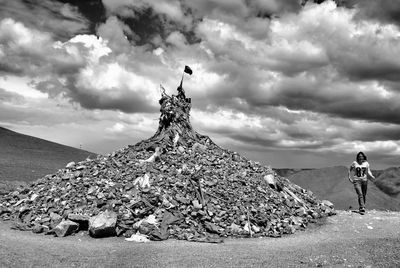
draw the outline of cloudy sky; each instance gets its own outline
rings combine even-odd
[[[185,65],[190,65],[194,74],[185,77],[184,86],[187,96],[192,98],[191,123],[198,132],[209,136],[222,147],[236,151],[252,159],[273,167],[312,168],[350,164],[358,151],[365,151],[372,168],[378,169],[400,165],[400,1],[386,0],[309,1],[303,0],[88,0],[0,0],[0,126],[26,134],[99,153],[108,153],[152,136],[158,127],[160,83],[166,88],[168,94],[175,94]]]

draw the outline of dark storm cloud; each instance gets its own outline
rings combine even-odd
[[[79,33],[85,33],[89,32],[88,27],[90,23],[79,11],[78,8],[67,3],[62,3],[57,1],[43,0],[39,1],[27,0],[0,0],[0,18],[12,18],[38,30],[50,33],[55,39],[64,41]]]
[[[235,103],[233,98],[242,98],[244,101],[250,93],[258,88],[258,80],[255,73],[250,72],[252,66],[244,66],[237,62],[231,61],[226,62],[222,61],[214,64],[210,64],[210,71],[214,72],[225,78],[220,84],[216,85],[214,90],[208,95],[208,99],[211,99],[213,103],[217,105],[217,106],[222,105],[232,106],[239,105],[236,108],[240,109],[241,104]]]
[[[137,11],[135,16],[125,18],[120,16],[120,20],[127,25],[129,30],[125,30],[124,32],[128,38],[130,40],[137,45],[145,45],[151,44],[154,39],[159,36],[164,40],[170,31],[169,32],[166,26],[168,23],[167,21],[163,21],[162,17],[161,17],[156,14],[149,8],[142,11]]]
[[[302,50],[297,53],[285,54],[279,55],[275,55],[273,60],[267,64],[266,68],[273,70],[278,71],[288,76],[293,76],[299,73],[307,71],[311,71],[327,65],[329,60],[326,57],[322,56],[311,57],[302,53]]]
[[[136,92],[126,89],[124,90],[119,88],[117,95],[113,94],[117,89],[110,89],[103,92],[101,94],[89,91],[87,92],[81,89],[75,92],[73,90],[69,95],[71,99],[79,103],[83,108],[90,109],[110,110],[114,110],[121,111],[127,113],[153,113],[158,111],[158,107],[151,105],[147,99]]]
[[[231,128],[225,126],[220,128],[210,128],[206,126],[203,130],[210,134],[211,136],[215,135],[221,137],[228,138],[234,141],[238,142],[252,146],[258,146],[264,148],[262,149],[269,148],[275,148],[278,144],[277,140],[273,138],[270,138],[270,135],[259,133],[249,130],[247,131],[242,129],[242,130]]]
[[[358,8],[358,17],[362,19],[374,19],[384,23],[392,23],[400,26],[400,1],[394,0],[378,0],[380,1],[372,0],[353,0]]]
[[[11,61],[3,61],[1,62],[0,63],[0,73],[9,74],[19,75],[23,75],[24,73],[24,71],[22,67],[15,63]]]
[[[170,34],[177,32],[183,35],[188,43],[192,44],[200,42],[200,38],[193,31],[196,24],[195,20],[199,21],[202,19],[193,17],[194,14],[188,9],[182,1],[172,1],[168,0],[158,1],[115,1],[103,0],[108,12],[109,18],[115,16],[128,27],[124,29],[124,33],[132,44],[140,46],[147,46],[149,50],[168,44],[167,40]]]
[[[150,113],[157,112],[158,108],[148,101],[145,95],[129,89],[120,87],[116,88],[111,87],[98,90],[94,88],[85,88],[83,85],[77,86],[78,82],[76,76],[69,76],[66,81],[66,83],[61,84],[58,80],[54,79],[39,82],[34,84],[35,88],[40,91],[48,94],[55,98],[58,96],[62,96],[72,102],[77,103],[83,108],[91,110],[97,109],[104,110],[115,110],[127,113]],[[143,89],[144,92],[147,89]]]
[[[221,133],[219,133],[231,138],[231,139],[242,142],[246,144],[250,144],[254,146],[259,146],[264,148],[268,148],[275,147],[278,145],[276,140],[268,138],[268,136],[267,135],[263,136],[258,136],[250,134],[252,133],[247,133],[250,135],[246,135],[246,133],[240,133],[239,132],[233,133],[229,133],[221,131]]]
[[[289,147],[292,149],[299,149],[310,150],[319,149],[328,145],[335,144],[332,142],[327,142],[322,140],[314,141],[315,137],[310,136],[305,134],[298,133],[297,137],[293,136],[288,136],[288,138],[291,138],[291,144],[286,146],[276,139],[268,138],[268,135],[261,136],[261,135],[257,136],[253,135],[247,135],[243,133],[237,133],[231,134],[225,133],[226,135],[234,140],[240,141],[246,144],[254,146],[258,146],[264,148],[264,149],[269,148],[278,148],[278,147],[282,148]]]
[[[360,128],[360,131],[353,133],[354,134],[353,139],[358,139],[364,141],[388,141],[392,140],[396,141],[400,141],[400,126],[398,125],[370,125],[367,127]]]
[[[377,64],[369,62],[365,62],[365,65],[350,66],[354,64],[350,64],[343,69],[344,74],[354,79],[361,80],[375,79],[380,80],[396,81],[400,82],[400,64],[396,63],[390,64]]]
[[[319,111],[331,114],[335,116],[339,116],[344,118],[348,118],[362,120],[366,120],[372,122],[380,122],[385,123],[400,124],[400,107],[392,102],[382,100],[370,99],[357,103],[356,105],[352,102],[347,100],[340,103],[338,102],[326,105],[327,106],[322,107]]]
[[[400,96],[396,95],[392,98],[386,98],[381,96],[376,92],[366,90],[362,90],[353,84],[354,88],[350,85],[332,85],[320,83],[315,83],[302,79],[288,79],[276,85],[275,93],[267,100],[271,105],[283,105],[291,109],[298,110],[305,110],[320,113],[324,113],[343,118],[365,120],[373,122],[383,122],[396,124],[400,124]]]
[[[89,21],[89,32],[94,34],[96,30],[100,23],[103,23],[106,19],[106,13],[105,8],[102,2],[102,0],[83,0],[85,1],[79,0],[59,0],[59,2],[66,3],[67,3],[77,8],[80,13]]]
[[[205,118],[205,123],[200,123],[197,118],[193,123],[204,132],[216,134],[215,136],[228,138],[233,141],[253,146],[259,146],[263,148],[294,148],[308,150],[326,148],[337,145],[343,135],[343,131],[352,126],[348,124],[341,128],[336,128],[333,120],[326,116],[325,117],[308,112],[292,112],[286,111],[281,107],[268,107],[269,114],[261,113],[257,115],[248,112],[235,114],[234,110],[223,116],[224,120],[218,119],[225,113],[221,109],[213,112],[216,117],[211,119]],[[292,118],[288,121],[285,115]]]
[[[256,16],[263,17],[269,17],[273,15],[279,15],[286,12],[296,12],[300,10],[302,4],[297,0],[252,0],[248,1],[244,0],[215,0],[193,1],[188,0],[183,2],[195,13],[202,17],[205,16],[217,17],[230,16],[238,16],[243,18]]]
[[[373,43],[369,40],[365,40],[359,39],[366,42],[362,44],[356,44],[352,47],[349,46],[348,49],[339,54],[336,50],[334,55],[330,54],[333,64],[341,74],[355,80],[368,80],[391,81],[400,82],[400,63],[397,59],[400,54],[400,48],[398,45],[400,38],[399,37],[390,39],[386,44]]]
[[[225,125],[221,126],[212,126],[204,125],[202,129],[208,133],[212,133],[217,134],[220,136],[226,137],[238,141],[266,147],[272,147],[276,146],[276,140],[270,138],[270,135],[266,135],[255,131],[247,128],[239,129],[231,127]]]
[[[150,44],[157,45],[156,40],[163,41],[174,31],[178,31],[182,33],[190,44],[201,43],[201,37],[196,35],[194,30],[199,23],[205,18],[216,19],[230,23],[232,23],[246,31],[255,38],[263,38],[266,36],[269,19],[272,15],[277,15],[289,12],[298,12],[301,8],[301,3],[297,0],[253,0],[249,1],[245,0],[214,0],[194,1],[186,0],[182,1],[174,0],[147,1],[111,0],[102,0],[108,16],[116,16],[125,24],[129,26],[130,30],[125,32],[129,40],[138,45]]]

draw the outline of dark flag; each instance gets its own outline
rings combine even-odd
[[[184,72],[190,74],[188,75],[192,75],[193,71],[192,70],[189,66],[185,66]]]

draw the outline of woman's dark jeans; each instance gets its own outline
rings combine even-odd
[[[368,181],[366,180],[355,180],[353,184],[356,192],[358,196],[359,209],[361,210],[365,210],[366,195],[367,191]]]

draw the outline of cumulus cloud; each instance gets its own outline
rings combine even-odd
[[[84,62],[78,53],[70,53],[55,46],[52,38],[50,34],[26,27],[24,24],[7,18],[0,21],[0,53],[1,71],[9,74],[35,76],[39,74],[48,73],[63,73],[74,72],[78,69],[83,66]]]
[[[107,42],[93,36],[78,36],[61,46],[68,51],[74,51],[76,45],[87,47],[87,52],[79,55],[85,59],[85,67],[81,68],[78,72],[69,75],[65,75],[65,79],[58,80],[50,79],[43,81],[37,83],[37,88],[43,91],[52,90],[55,84],[57,88],[64,88],[63,94],[69,97],[74,101],[79,103],[84,107],[90,109],[110,109],[121,110],[127,112],[151,112],[156,110],[151,102],[157,92],[156,90],[157,86],[150,80],[137,74],[127,66],[119,62],[112,57],[108,58],[107,56],[112,50],[107,46]]]
[[[397,44],[399,37],[399,30],[391,25],[383,25],[372,22],[354,20],[356,11],[343,8],[337,8],[334,2],[329,1],[319,5],[309,5],[298,15],[292,14],[278,21],[272,26],[273,32],[283,39],[291,45],[295,45],[294,40],[298,40],[311,43],[315,48],[324,50],[329,58],[329,62],[339,70],[342,74],[361,79],[387,78],[394,77],[399,70],[397,62],[393,60],[399,53],[399,48]],[[388,72],[385,78],[384,73]]]
[[[104,39],[108,41],[108,45],[114,54],[119,54],[128,53],[131,49],[131,45],[127,38],[127,34],[134,35],[130,28],[121,21],[115,16],[110,16],[106,22],[100,25],[97,31],[98,35]]]
[[[61,95],[89,109],[110,109],[123,110],[127,112],[156,112],[155,104],[151,102],[158,93],[158,86],[149,79],[130,69],[128,62],[120,61],[113,57],[106,57],[113,51],[106,45],[109,42],[91,35],[79,35],[64,43],[54,41],[50,35],[27,27],[21,23],[10,19],[5,19],[0,22],[0,47],[1,71],[9,75],[27,75],[33,79],[32,83],[37,89],[54,97]],[[118,41],[122,39],[120,35]]]
[[[124,124],[120,123],[115,123],[112,127],[105,129],[108,131],[116,133],[121,132],[126,128]]]
[[[213,53],[209,53],[220,67],[225,60],[224,67],[227,75],[221,84],[227,85],[226,90],[222,90],[229,97],[242,99],[242,103],[252,107],[272,105],[276,106],[283,105],[289,108],[325,113],[335,116],[366,120],[399,123],[398,110],[398,94],[393,91],[392,87],[385,86],[380,82],[387,80],[393,81],[400,77],[396,59],[399,55],[399,47],[397,43],[399,31],[391,26],[378,25],[368,22],[353,21],[354,11],[336,7],[332,1],[319,5],[310,5],[298,14],[290,14],[272,22],[269,37],[262,42],[253,39],[233,25],[213,21],[213,28],[208,20],[199,25],[199,32],[205,41],[201,44]],[[213,92],[221,92],[220,87]],[[233,87],[237,90],[228,90]]]
[[[190,65],[194,72],[193,76],[185,76],[184,85],[187,95],[192,98],[192,123],[199,132],[208,134],[218,142],[260,156],[261,153],[275,152],[299,155],[303,152],[310,161],[319,161],[317,155],[326,161],[331,153],[338,162],[341,154],[351,155],[353,151],[370,148],[390,162],[400,146],[396,135],[400,121],[400,84],[399,45],[400,31],[388,8],[391,4],[385,1],[380,9],[370,9],[376,5],[371,1],[350,4],[347,0],[338,7],[334,1],[304,1],[290,0],[246,1],[242,0],[162,1],[102,0],[108,16],[96,27],[96,35],[75,35],[60,42],[55,35],[44,32],[42,27],[31,27],[16,19],[5,19],[0,22],[0,73],[31,78],[31,86],[45,93],[54,101],[64,101],[70,105],[86,111],[97,120],[96,112],[109,112],[106,122],[99,125],[113,143],[120,137],[127,141],[133,132],[142,137],[156,129],[158,112],[159,84],[163,85],[169,94],[174,94],[185,65]],[[79,16],[79,11],[71,6],[59,5],[58,12],[65,18]],[[4,92],[3,99],[11,100],[12,96]],[[77,34],[81,30],[72,27]]]

